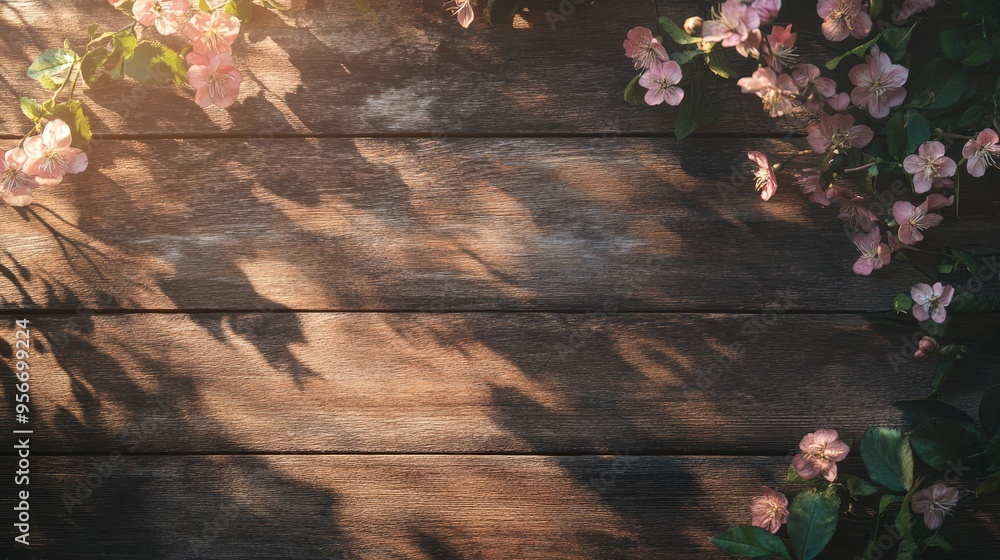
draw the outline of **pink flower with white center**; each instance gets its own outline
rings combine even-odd
[[[746,40],[743,41],[736,45],[736,52],[745,58],[752,58],[756,59],[760,57],[760,48],[763,41],[763,37],[760,29],[755,29],[750,32]]]
[[[977,137],[968,141],[963,148],[962,153],[963,157],[967,159],[967,170],[972,177],[982,177],[986,172],[988,166],[1000,168],[997,158],[1000,154],[1000,136],[992,129],[987,128],[980,132]]]
[[[232,56],[225,54],[219,54],[208,59],[205,64],[198,64],[191,66],[188,70],[189,81],[196,90],[196,95],[195,99],[199,106],[204,107],[214,104],[222,108],[228,107],[234,104],[238,97],[241,84],[243,80],[242,74],[235,68]],[[189,60],[193,58],[197,61],[202,62],[198,58],[189,56]]]
[[[787,521],[788,513],[788,501],[785,495],[765,486],[761,488],[763,495],[753,498],[751,502],[751,525],[776,533]]]
[[[763,153],[755,151],[750,151],[747,155],[750,160],[756,164],[757,168],[753,173],[755,181],[755,189],[761,192],[761,198],[765,201],[769,200],[774,194],[778,186],[777,180],[775,172],[768,159]]]
[[[932,194],[927,197],[926,201],[928,205],[928,210],[931,211],[942,209],[953,205],[955,199],[954,195],[948,197],[938,194]]]
[[[913,175],[914,189],[918,194],[930,191],[934,185],[934,178],[949,177],[954,176],[957,170],[957,165],[953,160],[945,155],[946,148],[941,142],[932,141],[923,143],[918,149],[918,153],[909,156],[904,159],[903,166],[905,171]]]
[[[937,483],[929,487],[914,493],[911,500],[911,508],[914,513],[923,515],[924,525],[931,530],[938,530],[942,524],[944,515],[949,514],[958,503],[960,498],[958,488],[948,486],[942,483]]]
[[[240,21],[237,17],[220,10],[211,13],[199,12],[190,18],[183,30],[186,37],[190,40],[195,52],[208,56],[219,54],[229,54],[233,51],[231,45],[238,38],[240,27]]]
[[[782,4],[781,0],[754,0],[750,8],[757,12],[760,21],[760,25],[763,25],[772,23],[776,20]]]
[[[806,108],[815,113],[822,113],[824,101],[836,93],[836,83],[831,78],[821,77],[819,68],[811,64],[800,64],[792,73],[792,77],[799,89],[799,97],[806,99]]]
[[[446,5],[452,15],[456,16],[460,25],[464,28],[468,28],[474,20],[475,16],[475,12],[470,0],[452,0]]]
[[[669,105],[676,106],[680,104],[684,96],[684,90],[676,86],[682,78],[682,70],[676,61],[655,62],[639,79],[639,84],[648,90],[644,97],[645,102],[649,105],[657,105],[665,102]]]
[[[905,0],[898,10],[895,10],[891,18],[895,24],[900,25],[914,15],[932,8],[936,5],[936,0]]]
[[[878,217],[865,206],[866,201],[863,197],[855,195],[843,187],[831,187],[826,194],[828,198],[834,195],[833,191],[839,195],[838,201],[840,212],[836,218],[848,224],[853,228],[868,232],[877,226],[875,224],[879,221]]]
[[[837,463],[843,460],[849,453],[850,447],[840,439],[837,430],[820,429],[815,432],[808,434],[801,440],[799,447],[802,453],[795,455],[793,459],[793,465],[798,475],[804,479],[812,479],[822,476],[832,483],[837,477]]]
[[[714,19],[703,22],[702,37],[705,42],[721,43],[723,47],[734,47],[746,41],[752,31],[760,28],[760,18],[758,12],[743,4],[741,0],[726,0],[714,13]]]
[[[21,148],[14,148],[6,152],[0,162],[0,197],[3,201],[12,206],[25,206],[31,203],[32,197],[31,191],[40,186],[36,179],[25,172],[23,168],[27,160],[27,156]]]
[[[921,283],[912,287],[910,294],[914,302],[911,312],[917,321],[924,321],[929,318],[934,322],[939,324],[944,322],[947,316],[945,309],[951,302],[954,294],[954,288],[949,285],[943,286],[939,281],[932,286]]]
[[[154,26],[161,35],[169,35],[175,33],[178,29],[177,19],[183,17],[190,7],[188,0],[136,0],[132,8],[132,12],[135,18],[144,26]]]
[[[903,86],[908,78],[908,69],[900,65],[892,64],[891,59],[876,46],[867,57],[867,62],[853,67],[849,73],[850,80],[856,86],[851,93],[851,101],[860,108],[867,108],[869,112],[874,118],[879,119],[888,116],[891,108],[901,105],[905,99],[907,94]]]
[[[46,124],[41,134],[27,138],[22,146],[27,157],[23,167],[24,172],[44,180],[60,180],[66,174],[80,173],[86,169],[88,164],[88,156],[81,150],[71,147],[72,139],[72,133],[70,127],[63,121],[59,119],[53,119]]]
[[[792,31],[792,26],[790,23],[787,27],[774,26],[771,32],[767,37],[766,49],[763,53],[764,60],[776,72],[780,72],[783,68],[793,66],[798,56],[795,52],[795,43],[797,39],[797,34]]]
[[[892,213],[895,220],[899,225],[898,240],[907,245],[914,245],[924,238],[922,231],[938,225],[944,220],[941,215],[929,212],[929,203],[926,199],[918,208],[906,201],[897,201],[892,208]]]
[[[852,270],[855,274],[867,276],[890,262],[891,258],[891,251],[889,246],[882,242],[881,231],[877,228],[873,228],[870,232],[854,234],[853,241],[857,249],[860,251],[861,255],[853,266]]]
[[[822,33],[830,41],[838,42],[846,39],[848,35],[861,39],[868,36],[872,28],[872,19],[860,0],[819,0],[817,7],[817,14],[824,19],[822,26]]]
[[[817,169],[813,168],[802,169],[800,173],[796,173],[796,181],[799,185],[801,190],[808,198],[811,202],[826,206],[830,205],[832,201],[827,196],[820,175]]]
[[[936,340],[932,337],[928,336],[924,336],[918,343],[918,347],[914,354],[914,358],[923,358],[931,355],[938,354],[939,346]]]
[[[827,102],[834,111],[841,112],[847,111],[850,107],[851,102],[849,94],[842,92],[834,95],[827,100]]]
[[[669,57],[665,49],[653,35],[649,29],[640,26],[634,28],[628,32],[627,38],[624,42],[624,46],[627,56],[633,60],[635,69],[649,69],[655,63],[668,61]]]
[[[856,148],[862,148],[868,145],[874,138],[874,132],[866,125],[855,125],[855,118],[849,114],[841,114],[831,115],[823,114],[818,124],[810,125],[807,139],[809,144],[816,153],[824,154],[833,149]]]
[[[763,105],[773,118],[791,113],[795,110],[795,98],[798,94],[798,87],[791,76],[785,74],[777,75],[771,68],[763,67],[756,70],[752,76],[739,79],[738,84],[744,93],[753,93],[762,99]]]

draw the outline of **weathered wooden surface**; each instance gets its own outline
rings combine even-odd
[[[912,333],[876,333],[856,316],[784,316],[779,313],[724,315],[378,314],[283,313],[32,317],[33,336],[39,341],[31,366],[37,373],[33,422],[46,426],[36,449],[45,452],[107,452],[144,433],[139,451],[162,453],[300,452],[595,453],[619,451],[700,453],[783,453],[794,448],[803,434],[827,424],[859,439],[868,425],[904,425],[889,399],[923,398],[935,364],[913,359],[902,341]],[[981,387],[1000,381],[987,364],[972,361],[954,374],[967,380],[963,391],[945,396],[955,404],[975,411]],[[1,427],[17,429],[7,415],[0,417]],[[817,338],[836,342],[817,346]]]
[[[237,456],[128,457],[118,460],[105,456],[37,459],[38,485],[44,488],[33,505],[46,520],[32,540],[48,559],[139,558],[156,551],[158,558],[306,559],[355,558],[493,559],[562,558],[723,558],[708,542],[714,528],[748,523],[748,503],[764,484],[781,487],[787,464],[782,457],[648,457],[620,454],[616,456],[556,457],[522,456]],[[990,510],[980,505],[966,512],[961,523],[945,524],[940,534],[955,546],[954,558],[996,559],[996,550],[981,545],[1000,537]],[[824,558],[851,558],[860,547],[866,526],[850,522]]]
[[[766,150],[778,160],[805,145],[802,141],[760,140],[730,141],[617,138],[613,139],[326,139],[106,141],[95,151],[91,170],[56,187],[42,190],[30,211],[0,213],[0,229],[17,232],[17,243],[6,243],[0,261],[12,283],[2,287],[2,306],[11,309],[198,309],[449,310],[532,309],[618,310],[629,309],[761,309],[772,303],[778,290],[789,292],[794,309],[847,310],[886,309],[896,294],[926,277],[909,264],[897,263],[867,279],[850,271],[858,253],[835,218],[837,210],[808,204],[787,175],[778,199],[764,204],[753,191],[745,151]],[[943,226],[928,233],[925,249],[938,250],[946,245],[1000,249],[1000,228],[994,220],[999,192],[985,184],[964,185],[961,221],[948,208]]]
[[[122,134],[186,134],[236,133],[248,135],[287,133],[338,134],[435,133],[440,134],[671,133],[676,111],[659,107],[633,108],[622,101],[622,92],[635,73],[621,46],[629,28],[654,22],[647,2],[599,2],[550,27],[545,15],[557,2],[538,3],[538,9],[524,13],[526,29],[477,25],[468,31],[454,24],[439,0],[371,2],[383,19],[379,24],[356,13],[349,0],[312,0],[304,12],[279,16],[258,8],[234,55],[246,79],[237,111],[203,110],[194,103],[192,89],[166,88],[151,90],[127,86],[87,92],[95,132]],[[94,0],[10,0],[0,4],[0,89],[12,108],[0,117],[0,133],[23,133],[28,125],[12,101],[22,95],[44,97],[44,90],[25,76],[25,69],[41,50],[60,45],[66,36],[78,47],[86,43],[86,25],[95,21],[112,30],[127,25],[128,19],[105,3]],[[777,122],[764,115],[755,96],[739,95],[735,82],[711,81],[710,94],[725,111],[704,132],[745,134],[749,132],[801,133],[802,119]],[[662,12],[679,20],[703,8],[694,0],[664,2]],[[823,61],[829,56],[817,37],[804,32],[800,44]]]

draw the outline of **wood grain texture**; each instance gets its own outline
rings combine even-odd
[[[94,131],[100,134],[179,134],[234,133],[250,135],[285,133],[338,134],[426,133],[446,134],[575,133],[638,133],[671,134],[677,110],[663,107],[632,107],[623,101],[622,92],[635,73],[621,46],[628,30],[637,25],[653,25],[653,13],[646,2],[603,2],[576,10],[569,18],[550,26],[546,13],[558,11],[557,1],[538,2],[522,15],[523,28],[491,27],[478,20],[472,29],[462,30],[437,0],[370,2],[380,13],[380,24],[358,14],[349,0],[311,0],[305,11],[279,16],[258,8],[236,47],[236,60],[246,79],[239,105],[229,110],[198,108],[190,88],[145,89],[128,83],[84,92]],[[0,90],[8,110],[0,110],[0,133],[24,133],[28,126],[15,105],[18,96],[47,96],[24,72],[40,51],[60,45],[67,36],[76,48],[86,44],[86,25],[95,21],[112,30],[125,26],[129,19],[105,3],[92,0],[10,0],[0,4]],[[774,121],[764,114],[755,96],[741,94],[734,81],[708,80],[708,96],[724,110],[703,132],[744,134],[802,132],[803,119]],[[705,4],[690,0],[661,3],[661,13],[682,21],[686,16],[705,12]],[[817,35],[800,29],[799,49],[820,62],[832,57]],[[733,60],[744,74],[752,71],[749,61]],[[180,48],[181,36],[165,39]]]
[[[592,456],[588,457],[424,456],[359,456],[123,457],[108,469],[109,457],[38,458],[32,465],[40,475],[32,479],[33,511],[32,548],[47,559],[221,558],[232,559],[451,559],[606,558],[623,559],[681,558],[694,560],[727,558],[709,545],[709,537],[731,525],[749,523],[748,504],[764,484],[789,489],[782,479],[788,463],[782,458]],[[995,496],[958,510],[959,518],[945,524],[940,534],[955,546],[954,558],[996,560],[1000,525],[994,523],[1000,501]],[[861,550],[865,526],[847,521],[823,558],[850,558]]]
[[[870,425],[907,426],[892,400],[921,398],[928,393],[934,361],[911,359],[902,342],[914,333],[874,331],[852,316],[700,315],[400,314],[181,314],[32,317],[36,347],[30,365],[36,377],[32,387],[33,423],[41,436],[35,449],[51,453],[129,451],[167,453],[320,452],[479,453],[608,453],[617,452],[726,453],[787,453],[807,432],[826,426],[858,439]],[[983,388],[999,381],[989,360],[963,362],[945,399],[974,412]],[[5,397],[13,403],[13,371],[4,373]],[[11,415],[2,415],[0,429],[16,429]]]
[[[896,294],[927,277],[901,261],[867,279],[850,271],[857,254],[834,210],[808,204],[786,174],[777,197],[765,204],[754,194],[746,150],[765,150],[777,160],[804,146],[802,141],[742,140],[729,142],[623,138],[565,139],[326,139],[105,141],[94,151],[91,169],[39,194],[28,212],[5,207],[0,214],[0,228],[18,233],[0,255],[0,265],[9,281],[0,286],[1,306],[10,309],[216,309],[255,310],[261,307],[328,310],[655,309],[761,309],[774,301],[776,291],[788,291],[796,309],[831,310],[886,309]],[[1000,248],[997,189],[968,182],[963,186],[962,221],[948,208],[943,225],[929,232],[921,248]]]

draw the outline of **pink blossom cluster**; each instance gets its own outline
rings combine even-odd
[[[0,197],[6,203],[12,206],[25,206],[31,203],[33,197],[32,191],[41,186],[52,186],[60,183],[65,175],[79,173],[88,167],[88,157],[82,150],[72,147],[72,133],[70,127],[61,119],[53,119],[46,123],[41,133],[29,136],[17,147],[6,151],[0,161]]]
[[[215,9],[210,13],[199,11],[190,17],[183,27],[183,33],[190,42],[192,50],[187,56],[189,81],[196,91],[195,101],[202,107],[213,105],[224,108],[234,105],[238,97],[243,76],[236,68],[232,53],[232,44],[238,37],[240,29],[240,20],[235,16],[224,11],[219,1],[208,3]],[[180,29],[181,21],[191,8],[189,0],[136,0],[132,7],[132,14],[139,23],[147,27],[154,27],[161,35],[172,35]],[[113,6],[118,7],[123,4],[123,0],[108,0]]]
[[[663,103],[673,106],[679,105],[684,97],[684,90],[678,85],[683,77],[681,67],[677,62],[670,60],[666,50],[649,29],[644,27],[636,27],[629,32],[624,44],[625,54],[634,61],[635,68],[643,71],[638,83],[648,91],[643,98],[648,105],[657,105]]]

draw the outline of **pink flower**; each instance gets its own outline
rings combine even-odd
[[[475,12],[470,0],[452,0],[446,4],[451,14],[457,17],[459,24],[464,28],[468,28],[474,20]],[[451,3],[451,7],[447,5]]]
[[[669,57],[665,49],[653,35],[651,31],[644,27],[636,27],[628,32],[628,38],[624,41],[624,46],[627,56],[634,60],[635,69],[649,69],[654,63],[668,61]]]
[[[221,10],[210,13],[199,12],[190,18],[183,30],[186,37],[190,40],[195,52],[208,56],[219,54],[230,54],[232,50],[231,45],[237,39],[240,28],[240,20],[236,17]]]
[[[948,486],[942,483],[937,483],[929,487],[914,493],[911,500],[911,508],[914,513],[923,515],[924,524],[928,529],[937,530],[941,526],[944,514],[950,514],[953,508],[959,503],[959,492],[957,488]]]
[[[860,0],[819,0],[817,7],[817,14],[825,20],[822,26],[822,33],[828,40],[838,42],[843,40],[849,35],[859,39],[867,37],[872,27],[872,21],[870,16]]]
[[[972,177],[982,177],[986,172],[987,166],[1000,167],[996,158],[1000,155],[1000,136],[992,129],[987,128],[980,132],[977,137],[968,141],[963,148],[962,153],[963,157],[967,159],[967,170]]]
[[[937,341],[932,337],[924,335],[918,343],[918,347],[914,354],[914,358],[923,358],[937,353],[939,348]]]
[[[940,194],[932,194],[927,197],[926,201],[928,205],[928,210],[931,211],[938,210],[947,207],[952,206],[955,200],[955,196],[946,197]]]
[[[785,74],[777,75],[771,68],[763,67],[756,70],[752,76],[740,79],[738,83],[744,93],[754,93],[762,99],[764,107],[772,117],[782,116],[795,110],[795,98],[798,94],[798,88],[791,76]]]
[[[909,156],[904,159],[903,166],[905,171],[913,175],[914,189],[918,194],[930,191],[933,186],[935,178],[954,176],[957,170],[955,161],[945,155],[946,148],[941,142],[929,141],[921,145],[918,149],[918,153]]]
[[[929,213],[929,203],[926,199],[918,208],[906,201],[897,201],[891,209],[895,220],[899,225],[899,241],[907,245],[914,245],[923,239],[922,231],[940,224],[943,219],[939,214]]]
[[[647,105],[657,105],[664,102],[672,106],[678,106],[684,98],[684,90],[677,86],[682,77],[682,70],[676,61],[655,62],[639,79],[639,84],[648,90],[644,98]]]
[[[869,233],[879,220],[872,212],[865,207],[865,200],[863,197],[854,195],[842,187],[832,187],[827,190],[826,196],[832,200],[831,196],[836,196],[838,200],[840,212],[836,218],[847,223],[853,227]]]
[[[832,201],[827,196],[817,169],[812,168],[802,169],[801,172],[796,174],[796,180],[802,191],[808,198],[811,202],[826,206],[830,205]]]
[[[842,461],[846,457],[850,450],[849,446],[839,439],[838,431],[826,429],[820,429],[815,432],[808,434],[801,440],[799,447],[802,453],[795,455],[793,459],[793,465],[798,475],[807,480],[822,476],[827,480],[831,482],[837,478],[837,467],[836,463]]]
[[[28,157],[21,148],[13,148],[5,153],[0,162],[0,197],[3,201],[12,206],[25,206],[31,203],[32,197],[31,191],[39,186],[37,180],[23,170]]]
[[[763,54],[765,62],[777,72],[781,72],[782,68],[792,66],[798,55],[795,52],[795,43],[797,39],[797,34],[792,32],[792,26],[790,23],[787,27],[774,26],[771,32],[767,37],[767,48]]]
[[[769,200],[774,194],[778,186],[776,175],[774,170],[767,158],[763,153],[755,151],[751,151],[747,154],[749,159],[757,165],[757,169],[754,171],[755,185],[755,189],[761,192],[761,198],[765,201]]]
[[[232,106],[237,99],[243,78],[241,74],[234,66],[234,62],[231,56],[227,54],[219,54],[208,59],[206,64],[198,64],[191,66],[188,70],[188,74],[191,85],[196,89],[196,101],[202,108],[214,104],[222,108]]]
[[[745,40],[736,45],[736,51],[745,58],[752,58],[756,59],[760,57],[760,48],[763,41],[763,37],[760,29],[753,29]]]
[[[829,152],[831,148],[837,149],[848,148],[862,148],[868,145],[874,137],[874,132],[866,125],[855,125],[855,118],[849,114],[841,114],[831,115],[823,114],[818,125],[810,125],[807,139],[811,147],[816,153],[823,154]]]
[[[912,16],[932,8],[936,5],[936,0],[905,0],[898,10],[894,11],[892,18],[893,22],[899,25],[903,23]]]
[[[760,25],[770,24],[776,20],[782,4],[781,0],[754,0],[751,7],[759,16]]]
[[[758,12],[743,4],[741,0],[726,0],[720,7],[714,18],[703,23],[703,40],[707,42],[721,43],[723,47],[734,47],[746,41],[752,31],[760,28],[760,18]]]
[[[792,73],[792,77],[799,89],[799,96],[806,99],[806,108],[816,113],[821,113],[823,108],[823,101],[836,94],[836,83],[830,78],[821,77],[820,70],[813,64],[800,64]]]
[[[845,92],[841,92],[829,98],[827,102],[834,111],[843,112],[848,110],[851,102],[849,94]]]
[[[891,257],[891,252],[889,246],[882,242],[881,234],[878,228],[873,228],[869,233],[857,233],[853,238],[853,242],[861,254],[852,269],[855,274],[867,276],[885,265],[889,264]]]
[[[954,289],[951,285],[943,286],[939,281],[932,286],[921,283],[912,287],[910,294],[914,302],[911,312],[917,321],[924,321],[929,318],[940,325],[946,318],[946,312],[944,308],[949,305],[954,294]]]
[[[29,137],[22,145],[27,158],[23,166],[24,172],[44,180],[60,180],[66,174],[74,174],[84,171],[88,164],[88,158],[84,151],[71,147],[72,135],[70,127],[63,121],[59,119],[50,120],[45,126],[42,134]]]
[[[788,501],[785,495],[764,485],[762,491],[763,495],[753,498],[751,502],[751,525],[776,533],[787,521],[788,513]]]
[[[135,18],[144,26],[154,26],[161,35],[168,35],[175,33],[178,29],[177,19],[183,16],[190,6],[188,0],[136,0],[132,8],[132,12]]]
[[[874,118],[879,119],[888,116],[890,109],[902,104],[906,96],[906,90],[902,87],[908,79],[908,69],[900,65],[892,64],[888,55],[880,51],[876,45],[867,57],[867,62],[853,67],[849,73],[850,80],[856,86],[851,95],[852,102],[860,108],[867,108],[869,112]]]

